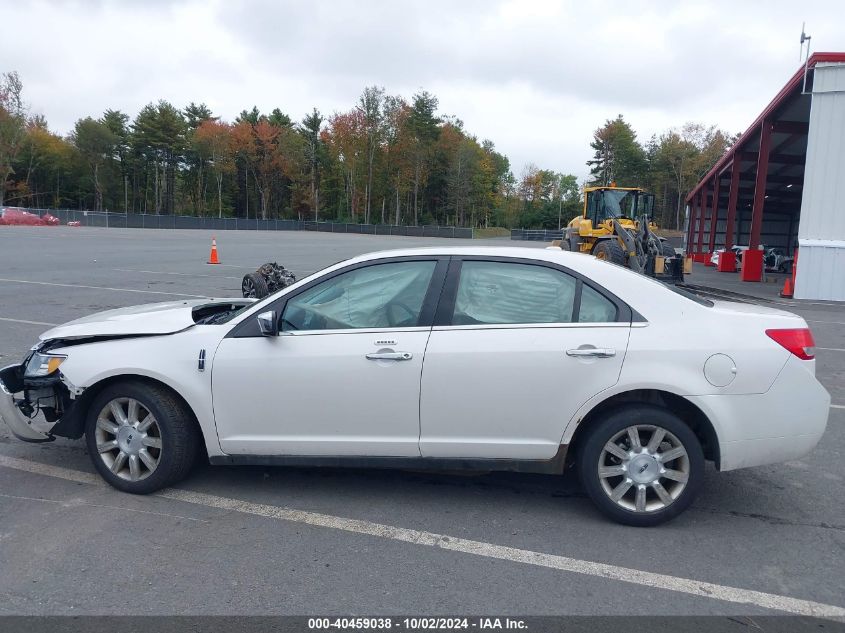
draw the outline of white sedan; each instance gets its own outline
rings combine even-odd
[[[95,468],[111,486],[132,493],[149,493],[185,478],[198,456],[206,453],[212,464],[312,465],[500,470],[558,473],[573,465],[597,508],[616,521],[633,525],[654,525],[670,519],[688,507],[701,487],[706,459],[723,471],[802,458],[817,444],[826,427],[830,399],[815,377],[812,336],[805,321],[796,315],[759,306],[702,299],[593,257],[556,250],[464,247],[403,250],[369,254],[336,264],[264,299],[182,301],[106,311],[46,331],[24,361],[0,372],[0,415],[19,438],[31,441],[84,437]]]

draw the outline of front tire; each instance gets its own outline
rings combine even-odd
[[[605,260],[623,266],[627,266],[627,260],[625,252],[618,242],[616,238],[600,240],[593,248],[592,253],[597,259]]]
[[[690,505],[700,490],[704,474],[704,457],[700,442],[689,426],[668,410],[650,405],[630,405],[613,411],[588,428],[578,456],[578,469],[582,485],[599,510],[610,518],[622,524],[641,527],[655,526],[675,518]]]
[[[96,397],[89,408],[85,432],[87,448],[95,468],[107,483],[122,491],[135,494],[147,494],[176,483],[187,476],[193,465],[199,448],[199,434],[189,411],[173,394],[164,388],[140,382],[125,382],[108,386]]]

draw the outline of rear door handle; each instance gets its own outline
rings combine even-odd
[[[370,353],[366,354],[366,359],[371,360],[383,360],[406,361],[411,360],[414,356],[409,352],[379,352],[375,353]]]
[[[579,348],[577,349],[570,349],[566,351],[566,355],[573,357],[591,357],[606,358],[616,356],[616,350],[611,348]]]

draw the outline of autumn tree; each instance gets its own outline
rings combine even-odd
[[[144,175],[146,183],[143,208],[147,208],[147,191],[149,187],[149,176],[148,167],[151,163],[153,170],[153,209],[155,213],[173,213],[175,208],[176,184],[176,169],[182,158],[185,146],[186,122],[181,112],[171,104],[162,100],[155,105],[149,104],[142,109],[132,124],[132,148],[147,165]]]
[[[664,223],[669,221],[667,198],[674,193],[674,227],[680,229],[683,210],[683,200],[692,188],[730,147],[731,139],[728,134],[714,126],[706,126],[696,123],[687,123],[680,129],[671,129],[658,137],[649,147],[650,165],[650,187],[654,193],[662,193],[664,208]]]
[[[129,118],[128,114],[115,110],[109,109],[104,112],[101,121],[112,134],[114,141],[112,148],[112,153],[107,159],[111,161],[117,161],[117,167],[123,187],[123,211],[128,213],[129,201],[130,149],[130,131],[128,126]]]
[[[182,110],[185,121],[185,135],[184,160],[187,168],[183,174],[183,180],[186,187],[194,209],[198,215],[204,215],[207,182],[206,173],[208,166],[208,159],[197,151],[195,140],[195,134],[201,124],[212,118],[212,113],[207,105],[191,103]]]
[[[376,153],[379,147],[383,130],[383,109],[385,94],[384,88],[376,86],[366,87],[359,100],[358,108],[363,118],[366,142],[367,178],[364,223],[370,223],[373,182],[373,169]]]
[[[112,153],[116,142],[116,137],[105,124],[90,117],[87,117],[76,122],[72,136],[73,143],[90,168],[95,197],[95,211],[103,210],[103,193],[100,180],[100,168]]]
[[[214,176],[217,188],[218,217],[223,218],[223,183],[225,176],[235,173],[234,149],[232,134],[232,126],[217,119],[209,118],[199,124],[193,136],[194,149],[202,160],[206,161]]]
[[[12,189],[7,190],[7,200],[36,207],[50,206],[57,207],[61,204],[61,187],[74,177],[74,150],[65,139],[49,130],[46,120],[40,116],[32,116],[27,124],[26,131],[15,164],[15,171],[18,177],[15,182]]]
[[[320,133],[323,121],[323,117],[315,107],[312,112],[304,117],[300,125],[300,131],[305,141],[306,153],[310,175],[310,190],[311,194],[310,201],[316,222],[319,217],[319,171],[323,150]]]
[[[13,165],[19,151],[26,132],[27,113],[22,98],[23,87],[19,75],[13,71],[0,75],[0,206],[5,202],[7,182],[14,170]]]
[[[480,147],[474,138],[461,135],[452,158],[448,174],[448,185],[447,192],[448,208],[454,215],[454,222],[456,226],[465,226],[467,222],[467,213],[472,214],[480,191],[484,191],[480,180],[481,158]]]
[[[410,112],[407,119],[407,125],[411,140],[410,152],[412,156],[414,181],[413,192],[414,225],[419,224],[419,196],[421,188],[425,186],[428,177],[431,158],[432,148],[439,135],[441,119],[436,116],[438,101],[436,97],[425,90],[414,95]]]
[[[356,222],[358,218],[360,190],[359,183],[362,164],[366,166],[367,144],[364,119],[362,113],[357,108],[348,112],[333,115],[329,120],[328,133],[328,143],[329,155],[342,173],[344,184],[344,201],[343,208],[346,215]]]
[[[233,138],[237,151],[246,163],[253,176],[260,198],[261,219],[267,219],[272,180],[277,167],[276,162],[278,157],[275,148],[279,133],[279,129],[271,124],[264,118],[260,118],[254,125],[245,120],[235,125],[233,132]]]
[[[394,224],[401,224],[403,200],[408,191],[409,183],[412,177],[413,163],[412,153],[413,141],[409,123],[411,112],[407,103],[403,98],[395,96],[385,98],[383,131],[384,143],[384,169],[388,184],[382,198],[382,209],[381,222],[386,224],[386,197],[390,194]]]
[[[276,149],[277,155],[276,164],[278,168],[277,177],[277,182],[281,189],[285,190],[290,210],[300,219],[304,219],[305,209],[312,210],[315,202],[308,186],[311,176],[311,164],[306,140],[301,133],[292,126],[280,127]],[[321,182],[319,166],[323,155],[323,136],[318,140],[317,155],[318,167],[316,183],[317,189],[315,193],[319,203],[319,190]]]
[[[576,178],[543,165],[513,166],[491,141],[477,139],[457,117],[440,113],[436,96],[422,89],[407,100],[402,95],[388,95],[382,87],[368,86],[350,108],[324,116],[317,108],[293,118],[277,107],[265,114],[256,106],[244,109],[231,125],[214,116],[209,107],[196,101],[180,110],[165,101],[152,102],[140,110],[134,120],[116,109],[81,119],[71,135],[63,137],[51,131],[43,117],[30,117],[21,99],[21,82],[15,73],[7,73],[0,82],[0,198],[32,206],[123,209],[128,212],[205,214],[216,206],[217,216],[309,219],[380,223],[557,228],[580,212],[581,194]],[[685,195],[726,149],[732,139],[718,128],[693,123],[655,135],[643,148],[631,126],[620,115],[596,129],[590,148],[584,148],[594,183],[644,187],[657,195],[656,216],[661,225],[679,225]]]

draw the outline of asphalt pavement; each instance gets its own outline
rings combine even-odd
[[[496,473],[483,475],[394,471],[202,466],[175,489],[143,498],[119,493],[98,482],[81,440],[24,445],[0,428],[0,614],[436,614],[455,613],[679,615],[845,614],[845,503],[845,305],[792,301],[777,306],[803,315],[811,325],[818,348],[817,374],[834,398],[827,431],[818,448],[804,459],[780,465],[720,473],[709,467],[703,493],[685,515],[657,529],[634,529],[612,524],[597,513],[572,477]],[[469,241],[311,233],[218,233],[221,266],[206,266],[211,234],[205,231],[137,230],[52,227],[0,227],[0,366],[18,361],[48,326],[108,308],[193,296],[239,296],[241,276],[266,261],[277,261],[302,276],[347,257],[374,250],[432,244],[458,245]]]

